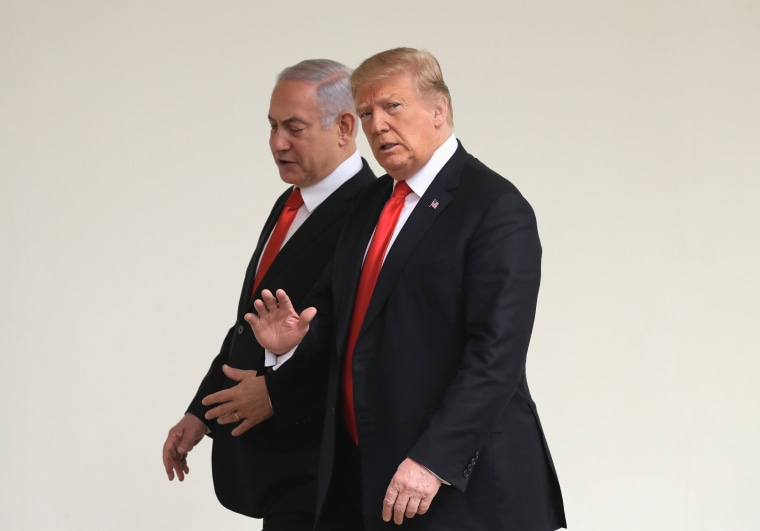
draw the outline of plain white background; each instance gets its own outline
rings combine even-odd
[[[269,97],[277,71],[304,58],[330,57],[352,66],[374,53],[400,44],[430,49],[440,61],[453,95],[455,130],[467,149],[519,187],[536,209],[545,253],[539,311],[528,362],[529,379],[559,472],[571,529],[579,531],[760,530],[758,363],[760,112],[760,6],[753,0],[403,1],[133,1],[129,2],[0,0],[0,421],[0,528],[11,530],[259,529],[259,522],[228,512],[216,502],[210,478],[210,443],[206,440],[190,456],[191,475],[181,484],[166,480],[159,454],[168,429],[180,418],[233,319],[244,270],[273,199],[283,190],[267,147]]]

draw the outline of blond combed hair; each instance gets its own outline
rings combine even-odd
[[[448,124],[453,127],[453,107],[449,89],[444,80],[441,68],[436,58],[428,51],[405,47],[400,47],[378,53],[363,61],[353,72],[351,76],[351,87],[354,98],[360,88],[397,75],[411,74],[418,94],[423,99],[428,101],[440,95],[446,99],[448,108],[447,119]]]

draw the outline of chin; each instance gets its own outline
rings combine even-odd
[[[394,170],[398,170],[402,165],[396,162],[394,164],[393,158],[389,157],[385,158],[376,156],[377,162],[388,172]]]
[[[280,171],[280,177],[283,182],[290,185],[294,185],[298,186],[305,178],[301,175],[295,175],[290,172],[284,172]]]
[[[409,176],[406,169],[406,166],[402,165],[394,165],[390,164],[383,167],[387,173],[393,177],[397,180],[402,176],[405,178]]]

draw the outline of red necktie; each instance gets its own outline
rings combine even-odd
[[[286,235],[298,211],[303,204],[303,200],[299,188],[294,188],[287,200],[264,251],[256,274],[252,294],[252,298],[255,293],[261,280],[274,260],[282,245]]]
[[[355,300],[349,332],[343,368],[342,391],[342,412],[345,425],[354,442],[358,445],[358,436],[354,408],[352,366],[353,353],[364,318],[390,241],[399,217],[404,205],[405,197],[412,191],[404,180],[396,184],[392,195],[386,203],[377,223],[376,228],[366,255],[360,277]]]

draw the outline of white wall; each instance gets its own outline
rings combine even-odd
[[[167,431],[180,417],[234,317],[240,283],[258,232],[274,198],[283,190],[267,148],[269,95],[277,71],[304,58],[331,57],[353,66],[377,51],[401,45],[427,48],[439,58],[453,95],[457,134],[472,153],[517,184],[536,209],[545,252],[543,284],[528,373],[559,472],[572,530],[760,530],[758,371],[760,132],[760,6],[752,0],[534,1],[389,1],[371,4],[344,1],[132,1],[128,2],[0,0],[0,420],[5,429],[0,444],[0,529],[258,529],[260,524],[222,509],[213,495],[207,440],[190,455],[191,474],[183,484],[167,482],[159,455]]]

